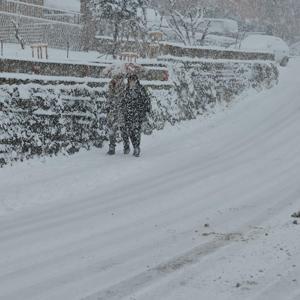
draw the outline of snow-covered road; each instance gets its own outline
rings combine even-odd
[[[75,156],[47,159],[43,162],[35,160],[0,169],[0,300],[101,299],[147,300],[250,299],[300,299],[300,225],[293,225],[292,213],[300,210],[300,60],[294,59],[282,72],[279,85],[271,90],[247,97],[233,104],[232,107],[209,118],[188,122],[144,138],[142,158],[124,157],[120,152],[114,157],[107,157],[104,149],[81,153]]]

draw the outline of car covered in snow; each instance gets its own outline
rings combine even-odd
[[[204,21],[209,22],[208,33],[210,34],[222,36],[227,37],[231,37],[236,38],[236,37],[238,33],[238,24],[235,20],[227,19],[206,18],[204,18]],[[204,24],[204,28],[206,25],[206,23],[202,23],[203,24],[199,24],[202,32],[206,29],[201,27]]]
[[[290,54],[293,56],[300,56],[300,42],[299,42],[292,44],[290,47]]]
[[[281,38],[273,36],[268,35],[252,34],[254,35],[250,35],[244,39],[241,43],[241,49],[243,50],[256,51],[267,52],[271,53],[275,55],[275,59],[280,65],[281,66],[285,66],[287,65],[289,61],[290,53],[289,47]]]
[[[227,19],[203,18],[204,22],[199,25],[200,32],[199,34],[200,38],[205,30],[205,27],[208,25],[207,35],[206,35],[205,39],[202,44],[203,46],[222,47],[227,48],[235,44],[238,33],[238,24],[235,20]]]

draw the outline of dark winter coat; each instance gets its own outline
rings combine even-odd
[[[125,95],[126,87],[125,83],[121,80],[117,78],[113,78],[110,83],[109,85],[108,96],[106,104],[106,109],[107,115],[108,125],[110,129],[117,128],[124,125],[124,118],[121,103]]]
[[[127,87],[124,98],[122,100],[122,109],[124,116],[126,125],[136,124],[140,124],[144,122],[146,118],[147,113],[150,113],[151,109],[151,101],[149,97],[145,88],[137,81],[136,87],[132,88]]]

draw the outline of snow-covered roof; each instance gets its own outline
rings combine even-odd
[[[70,10],[77,12],[80,12],[80,0],[45,0],[45,6],[50,7],[57,8],[55,9]]]

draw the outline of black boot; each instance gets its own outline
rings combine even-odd
[[[115,147],[110,146],[109,149],[110,150],[106,153],[109,155],[115,155]]]
[[[134,149],[133,156],[138,157],[140,156],[140,147],[135,147]]]
[[[127,144],[125,144],[124,147],[124,154],[126,155],[130,153],[130,146]]]

